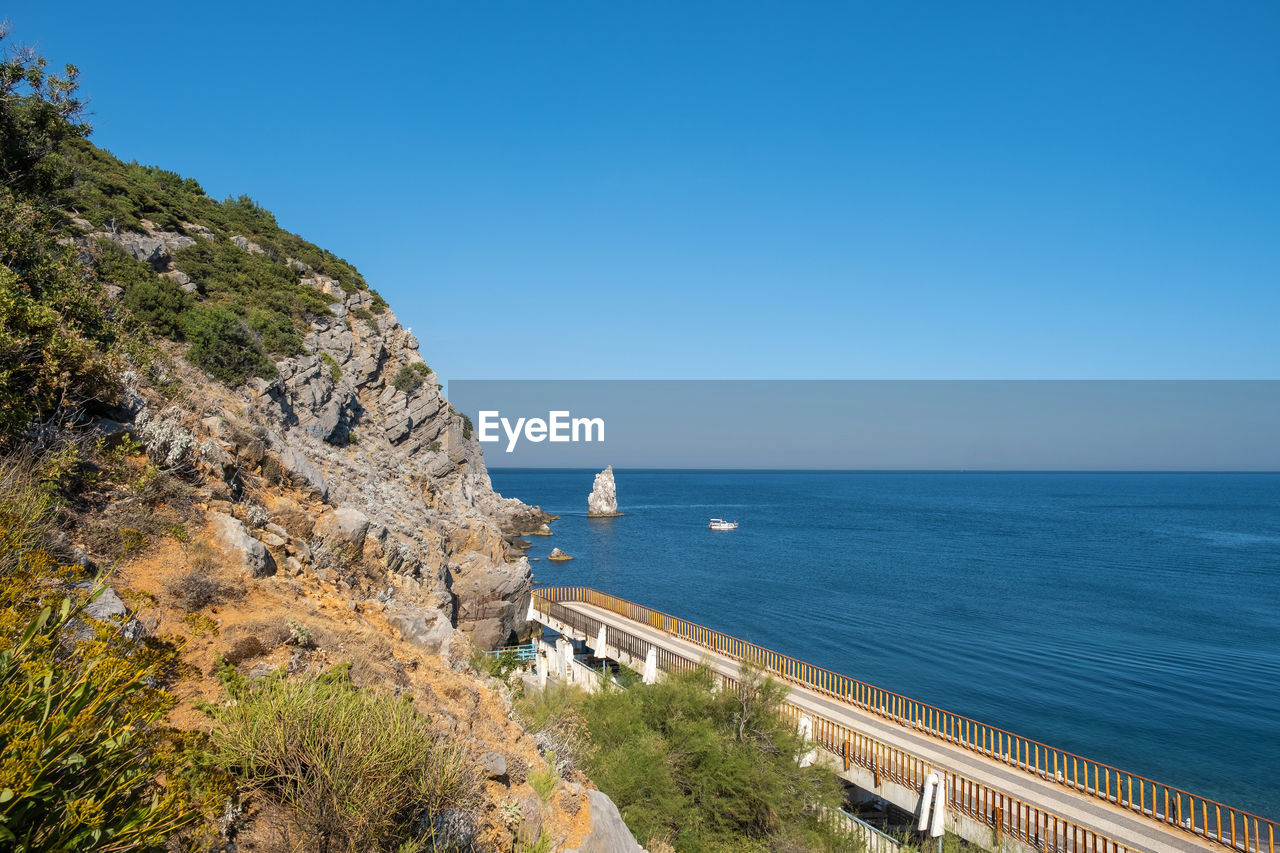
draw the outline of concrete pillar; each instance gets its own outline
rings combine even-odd
[[[558,660],[558,676],[563,679],[568,680],[570,671],[570,663],[573,658],[573,642],[566,637],[562,636],[557,641],[557,649],[559,653]]]
[[[801,737],[806,741],[811,741],[813,738],[813,722],[811,716],[802,714],[799,718],[798,731]],[[816,748],[810,750],[800,757],[800,767],[807,767],[812,765],[817,761],[818,755]]]
[[[926,777],[921,794],[918,812],[917,831],[924,832],[930,826],[930,813],[936,787],[939,781],[938,774],[931,772]]]
[[[595,657],[606,660],[608,656],[606,648],[606,629],[604,625],[601,625],[594,645]]]
[[[656,648],[651,646],[646,656],[643,673],[643,683],[648,684],[656,683],[657,677]]]
[[[536,646],[537,668],[539,687],[544,690],[547,685],[550,663],[549,650],[547,645],[543,640],[537,639]]]
[[[945,817],[946,777],[942,773],[935,788],[929,830],[931,837],[937,838],[943,836],[945,829],[944,821]]]

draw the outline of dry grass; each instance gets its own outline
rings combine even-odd
[[[243,598],[246,590],[244,581],[230,575],[220,567],[211,548],[204,542],[193,543],[189,550],[189,568],[167,579],[165,585],[170,598],[182,608],[189,612]]]

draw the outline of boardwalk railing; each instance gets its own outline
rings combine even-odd
[[[996,760],[1023,771],[1111,803],[1151,819],[1238,850],[1276,853],[1277,824],[1267,819],[1109,765],[1079,756],[764,648],[757,645],[605,593],[581,587],[552,587],[533,590],[533,604],[539,611],[586,631],[588,636],[597,636],[600,622],[557,605],[570,602],[590,604],[665,633],[755,666],[776,679],[795,684]],[[698,665],[666,649],[655,646],[658,666],[672,672]],[[611,631],[608,642],[642,659],[650,644],[629,635],[617,636]],[[966,789],[948,792],[962,801],[973,793]],[[1125,846],[1109,840],[1107,850],[1128,850]],[[1020,803],[1018,807],[1049,818],[1046,813]],[[838,740],[826,747],[838,752],[843,748]],[[858,739],[869,741],[865,736],[852,733]],[[1061,847],[1066,850],[1093,848]],[[815,740],[819,726],[815,720]]]
[[[531,641],[519,645],[503,647],[485,651],[485,656],[489,657],[500,658],[505,655],[518,662],[526,662],[535,660],[536,656],[535,642]]]
[[[863,853],[897,853],[906,849],[903,842],[855,816],[841,810],[828,810],[823,816],[823,821],[828,825],[848,833],[858,839]]]

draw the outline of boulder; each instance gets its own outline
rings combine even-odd
[[[490,649],[506,644],[524,633],[527,628],[526,618],[532,581],[531,570],[528,559],[523,557],[513,562],[496,562],[482,554],[471,552],[451,567],[452,590],[457,602],[457,627],[468,634],[477,648]]]
[[[125,619],[128,615],[127,608],[116,592],[111,587],[105,587],[85,608],[84,612],[89,616],[100,621],[119,621]]]
[[[495,752],[486,752],[480,756],[480,764],[487,778],[497,780],[501,780],[507,778],[507,763],[505,757],[499,753]]]
[[[537,794],[532,791],[516,799],[520,809],[521,820],[517,828],[517,839],[522,848],[526,849],[536,843],[541,834],[544,821],[544,807]]]
[[[623,821],[617,807],[608,796],[598,790],[589,790],[587,796],[590,812],[591,828],[578,847],[564,853],[645,853]]]
[[[244,251],[254,254],[264,254],[264,250],[257,244],[240,235],[236,235],[231,238],[232,243]]]
[[[314,533],[322,547],[332,556],[346,562],[355,562],[363,556],[364,544],[370,525],[370,519],[361,511],[348,507],[340,507],[323,513],[316,521]]]
[[[306,455],[273,436],[271,442],[272,448],[275,452],[282,470],[288,474],[294,485],[311,490],[322,501],[327,500],[329,491],[327,480],[319,469]]]
[[[573,559],[573,557],[557,547],[558,548],[553,548],[547,559],[551,561],[568,561]]]
[[[614,477],[611,464],[603,471],[596,475],[592,491],[588,497],[588,517],[607,517],[619,515]]]
[[[449,620],[439,610],[412,609],[401,605],[387,612],[387,621],[403,639],[420,647],[432,654],[447,656],[450,648],[453,634],[453,628]]]
[[[137,260],[150,266],[158,272],[166,269],[171,259],[170,249],[162,235],[125,231],[112,238],[129,254]],[[189,237],[182,240],[190,241],[187,245],[195,243]],[[182,247],[180,243],[176,243],[175,251]]]
[[[274,575],[276,569],[275,561],[263,543],[252,537],[242,522],[229,515],[219,512],[209,512],[210,527],[218,543],[233,559],[237,560],[251,577],[258,578]]]

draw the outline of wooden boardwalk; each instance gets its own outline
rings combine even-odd
[[[936,715],[906,707],[899,701],[856,701],[860,694],[845,681],[832,685],[826,671],[797,669],[792,659],[773,660],[767,651],[750,646],[745,655],[734,639],[670,617],[590,590],[559,588],[535,591],[532,611],[545,621],[559,621],[578,630],[590,643],[605,625],[608,645],[641,662],[652,647],[661,669],[682,669],[702,663],[731,683],[741,676],[741,659],[751,660],[790,688],[789,710],[796,719],[807,716],[815,740],[847,768],[857,765],[916,790],[929,770],[946,773],[948,808],[1039,849],[1082,853],[1086,851],[1158,853],[1231,849],[1275,853],[1274,827],[1270,822],[1232,810],[1233,820],[1243,814],[1234,840],[1224,830],[1221,842],[1214,831],[1214,812],[1203,806],[1196,826],[1166,801],[1159,810],[1154,787],[1147,806],[1131,805],[1135,783],[1129,782],[1127,799],[1119,776],[1111,791],[1101,789],[1107,771],[1092,777],[1096,785],[1067,783],[1073,774],[1055,754],[1053,767],[1034,742],[981,733],[975,738],[962,727],[939,721]],[[1190,798],[1178,807],[1193,810],[1204,800]]]

